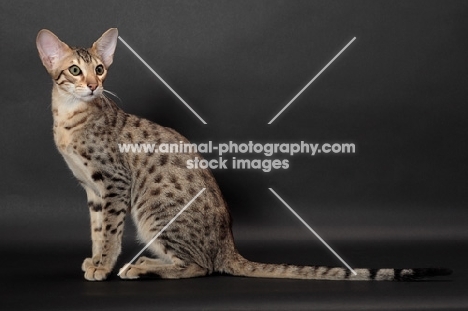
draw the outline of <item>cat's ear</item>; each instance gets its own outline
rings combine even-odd
[[[109,68],[113,61],[114,52],[117,44],[118,32],[117,28],[111,28],[104,33],[93,45],[92,47],[96,53],[101,59],[106,67]]]
[[[68,45],[59,40],[59,38],[48,30],[44,29],[37,34],[36,43],[39,54],[43,64],[49,72],[56,69],[58,63],[63,57],[65,55],[71,51]]]

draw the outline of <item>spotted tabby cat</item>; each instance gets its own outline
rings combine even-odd
[[[243,258],[236,249],[232,235],[230,215],[225,201],[211,172],[205,169],[186,169],[187,160],[202,156],[194,153],[163,154],[151,153],[119,153],[118,144],[153,142],[157,144],[166,143],[188,143],[187,139],[174,130],[126,113],[104,95],[103,83],[112,64],[118,36],[117,29],[109,29],[89,49],[69,47],[48,30],[40,30],[36,42],[41,60],[53,80],[52,98],[53,132],[56,145],[72,172],[86,191],[91,222],[92,256],[83,260],[82,269],[87,280],[98,281],[106,279],[112,270],[121,251],[121,242],[125,217],[129,212],[136,225],[141,241],[148,242],[202,189],[207,188],[193,203],[149,248],[157,258],[142,257],[119,274],[122,279],[135,279],[147,274],[173,279],[203,276],[216,272],[253,277],[340,280],[408,280],[426,276],[443,275],[450,271],[439,269],[356,269],[357,275],[351,274],[347,269],[316,266],[299,266],[255,263]]]

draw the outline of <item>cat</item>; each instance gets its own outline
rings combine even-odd
[[[151,275],[166,279],[188,278],[209,275],[215,272],[239,276],[255,277],[330,280],[412,280],[424,277],[450,274],[449,269],[355,269],[357,275],[352,274],[348,269],[339,267],[307,266],[256,263],[243,258],[236,249],[231,228],[231,219],[227,205],[215,180],[209,169],[187,169],[186,162],[202,156],[196,153],[119,153],[118,144],[153,142],[159,145],[163,143],[189,143],[186,138],[174,130],[124,112],[104,94],[103,83],[111,66],[118,38],[118,29],[112,28],[107,31],[89,48],[70,47],[48,30],[42,30],[37,34],[36,45],[43,64],[53,80],[52,96],[53,134],[56,146],[76,178],[86,191],[91,223],[92,255],[84,260],[82,267],[85,279],[91,281],[105,280],[113,269],[120,252],[125,217],[129,212],[135,224],[140,240],[147,243],[202,189],[207,189],[148,247],[156,258],[141,257],[133,264],[126,266],[119,275],[123,279],[136,279],[146,275]]]

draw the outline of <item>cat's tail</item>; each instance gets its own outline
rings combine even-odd
[[[357,274],[353,274],[349,269],[340,267],[312,266],[300,266],[284,264],[268,264],[253,262],[246,259],[236,252],[230,259],[225,262],[224,272],[232,275],[249,277],[270,278],[306,279],[317,280],[334,280],[367,281],[414,281],[430,277],[451,275],[452,271],[450,269],[440,268],[392,269],[353,269]]]

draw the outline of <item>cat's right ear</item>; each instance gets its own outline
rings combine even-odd
[[[68,45],[59,40],[59,38],[50,31],[43,28],[38,34],[36,39],[36,43],[39,54],[43,64],[49,72],[56,69],[58,62],[62,59],[65,54],[71,50]]]

